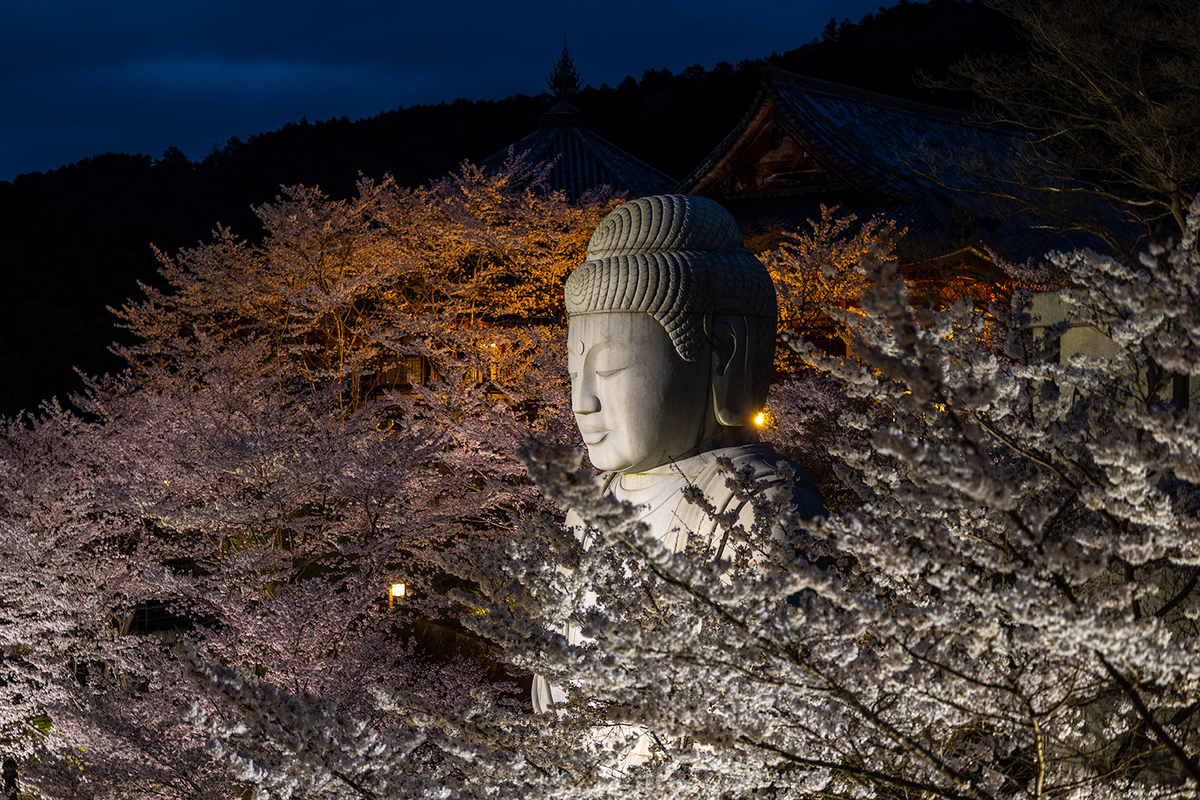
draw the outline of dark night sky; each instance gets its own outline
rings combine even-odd
[[[49,169],[104,151],[147,153],[156,157],[173,144],[194,160],[233,136],[244,138],[306,117],[312,121],[344,116],[357,119],[406,105],[540,93],[560,51],[564,33],[583,83],[617,85],[627,74],[639,78],[644,70],[738,61],[793,49],[817,36],[831,17],[856,19],[880,6],[880,0],[767,0],[744,5],[733,0],[701,0],[629,3],[534,2],[519,4],[481,0],[334,3],[293,0],[287,3],[246,0],[6,0],[0,22],[0,181],[24,172]]]

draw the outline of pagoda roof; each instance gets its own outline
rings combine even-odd
[[[968,113],[901,99],[766,67],[760,92],[745,117],[674,191],[704,195],[722,201],[743,225],[755,226],[769,220],[793,224],[818,215],[820,205],[840,205],[841,211],[863,217],[878,214],[894,220],[926,240],[938,240],[947,252],[977,243],[1015,261],[1043,255],[1050,248],[1101,247],[1098,238],[1078,232],[1063,233],[1036,216],[1031,205],[1002,198],[1005,189],[1028,184],[1043,156],[1032,136],[1015,127]]]
[[[578,200],[585,192],[606,186],[634,197],[666,193],[675,186],[676,180],[635,157],[583,126],[578,110],[563,101],[543,115],[538,129],[504,149],[485,158],[479,165],[486,169],[500,167],[510,152],[525,155],[530,162],[551,164],[548,182],[553,189],[562,191],[572,200]]]

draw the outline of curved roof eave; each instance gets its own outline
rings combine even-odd
[[[763,77],[764,86],[775,102],[779,120],[785,132],[796,140],[814,160],[828,171],[873,198],[898,202],[923,202],[915,187],[906,187],[909,191],[896,191],[896,187],[885,188],[869,178],[871,172],[882,173],[889,171],[888,166],[877,159],[868,147],[854,148],[854,159],[840,158],[834,149],[823,145],[822,140],[844,132],[836,121],[831,120],[823,111],[808,106],[809,113],[807,121],[801,115],[803,96],[793,97],[780,85],[781,73],[790,77],[794,74],[766,66]],[[827,122],[828,130],[818,130],[817,125]],[[856,162],[868,162],[870,169],[863,169],[864,164]],[[840,87],[850,91],[851,87]]]
[[[674,179],[623,150],[592,131],[580,126],[541,127],[506,148],[487,157],[480,162],[482,168],[498,168],[511,152],[516,155],[528,153],[531,160],[553,164],[548,178],[551,186],[566,193],[571,199],[576,200],[586,192],[604,186],[641,195],[662,193],[670,190],[675,183]]]
[[[722,167],[733,154],[736,144],[741,138],[765,112],[764,105],[770,100],[765,88],[760,88],[748,112],[742,119],[701,162],[678,183],[674,189],[676,193],[689,194],[699,186],[704,176]]]
[[[782,96],[776,81],[775,68],[767,67],[764,71],[759,91],[748,112],[727,136],[676,186],[675,191],[683,194],[692,193],[702,185],[705,177],[726,168],[739,151],[739,144],[747,133],[761,123],[764,116],[774,111],[776,120],[786,134],[823,168],[851,188],[857,189],[872,199],[914,202],[912,195],[882,191],[815,144],[815,137],[807,132],[803,123],[789,108],[789,99]]]

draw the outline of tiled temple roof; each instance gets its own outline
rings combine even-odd
[[[498,167],[507,157],[510,148],[514,154],[528,153],[529,161],[553,163],[548,180],[552,188],[563,191],[570,199],[576,200],[587,191],[606,185],[635,197],[669,192],[675,184],[675,180],[617,147],[581,125],[578,111],[566,103],[560,103],[542,117],[539,129],[483,160],[480,165],[486,169]]]
[[[973,181],[968,173],[973,166],[994,166],[1032,144],[1024,134],[993,124],[982,124],[963,113],[821,81],[771,68],[764,77],[776,97],[778,110],[814,150],[867,189],[899,200],[919,203],[925,190],[935,178],[955,188],[968,188]],[[959,162],[951,156],[966,153],[983,159],[983,164]]]
[[[1030,136],[1017,129],[962,112],[909,101],[807,77],[769,67],[764,70],[761,93],[737,127],[675,189],[721,200],[744,226],[756,227],[771,219],[793,224],[818,215],[820,204],[838,205],[843,213],[856,213],[861,219],[876,214],[896,220],[927,241],[940,241],[947,252],[979,244],[1018,262],[1053,249],[1101,246],[1096,237],[1054,229],[1020,203],[996,198],[1006,186],[1048,179],[1037,171],[1042,154]],[[773,167],[761,160],[768,147],[777,148],[785,137],[798,149],[783,173],[761,177]]]

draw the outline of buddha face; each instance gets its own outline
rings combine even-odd
[[[678,354],[664,328],[648,313],[613,311],[571,316],[568,331],[568,368],[572,380],[572,408],[593,465],[602,470],[629,473],[643,472],[690,454],[711,434],[716,425],[709,403],[711,359],[706,352],[694,362],[687,362]]]

